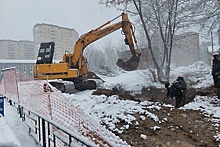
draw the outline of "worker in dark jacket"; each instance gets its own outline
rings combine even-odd
[[[217,89],[216,88],[216,93],[219,99],[220,99],[220,65],[219,52],[215,52],[213,55],[212,68],[212,73],[214,84],[214,85]],[[220,49],[219,50],[220,52]]]
[[[185,105],[186,94],[187,90],[187,85],[183,77],[182,76],[178,76],[176,80],[176,81],[180,82],[182,90],[183,90],[182,95],[183,93],[182,99],[183,97],[182,101],[182,105]]]
[[[220,87],[220,81],[218,77],[220,76],[220,66],[219,53],[217,52],[213,54],[212,69],[212,74],[215,87]]]
[[[165,83],[165,87],[167,88],[167,92],[166,96],[169,97],[170,97],[175,100],[175,108],[179,108],[181,105],[183,97],[183,90],[179,81],[174,81],[171,85],[169,82]]]

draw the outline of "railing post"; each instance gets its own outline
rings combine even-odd
[[[38,115],[38,125],[39,137],[39,142],[41,142],[41,135],[40,122],[40,117]]]
[[[9,104],[12,105],[12,102],[9,98]]]
[[[69,147],[71,147],[71,141],[72,143],[71,135],[69,135]]]
[[[51,123],[47,122],[48,126],[48,147],[50,147],[50,124]]]
[[[25,120],[25,113],[23,113],[22,121],[24,122]]]
[[[46,132],[45,127],[46,129],[45,125],[45,121],[46,120],[42,119],[42,133],[43,143],[43,147],[46,147]]]
[[[54,134],[53,133],[53,137],[54,147],[56,147],[56,138]]]
[[[31,128],[29,126],[29,134],[31,132]],[[30,116],[30,111],[28,111],[28,116]]]
[[[24,107],[20,107],[22,108],[22,122],[26,121],[25,120],[25,118]]]
[[[18,110],[20,118],[22,118],[22,109],[20,105],[18,105]]]

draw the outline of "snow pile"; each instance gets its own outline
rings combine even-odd
[[[100,76],[105,82],[103,83],[103,87],[107,89],[110,89],[114,87],[118,87],[119,89],[121,88],[127,91],[139,91],[141,90],[143,86],[148,86],[163,87],[163,84],[158,83],[156,82],[152,82],[152,75],[150,71],[148,70],[138,70],[134,71],[128,71],[130,72],[124,71],[117,76],[113,77],[102,77],[100,74]]]
[[[205,87],[209,86],[213,84],[212,80],[211,71],[211,66],[201,61],[199,61],[187,67],[179,67],[173,70],[171,70],[171,80],[175,80],[178,75],[179,77],[179,75],[184,77],[186,81],[190,83],[195,83],[191,85],[192,87],[197,88]]]
[[[220,134],[216,134],[218,135],[213,136],[214,140],[220,142]]]
[[[164,88],[164,85],[160,83],[156,82],[153,81],[153,78],[151,73],[148,69],[146,70],[138,70],[132,71],[126,72],[128,71],[124,71],[117,76],[113,77],[107,77],[100,75],[99,76],[105,81],[102,86],[103,88],[110,89],[114,87],[117,87],[123,89],[127,91],[131,91],[136,92],[141,91],[142,87],[146,87],[151,86],[160,88]],[[195,84],[190,86],[197,88],[209,86],[212,84],[211,67],[211,66],[201,61],[198,61],[191,65],[186,67],[179,67],[171,70],[170,81],[174,81],[177,77],[178,76],[182,76],[186,79],[185,80],[191,83],[195,83]]]
[[[220,109],[219,110],[220,103],[220,99],[217,98],[217,96],[211,98],[206,96],[196,96],[194,99],[194,101],[188,104],[186,104],[183,108],[183,109],[187,109],[198,110],[202,112],[202,114],[203,114],[208,117],[220,118]],[[219,123],[220,121],[220,120],[219,118]]]
[[[80,96],[79,97],[79,93],[70,95],[67,95],[72,103],[76,106],[83,110],[86,114],[89,114],[91,118],[93,118],[98,121],[99,121],[100,124],[104,124],[103,123],[107,124],[110,129],[119,133],[122,133],[124,129],[128,129],[130,124],[132,124],[137,119],[131,115],[137,113],[142,114],[143,117],[148,117],[154,120],[155,121],[159,122],[159,118],[155,115],[145,110],[150,105],[154,104],[150,102],[146,102],[140,103],[128,100],[122,100],[118,99],[118,96],[114,95],[108,97],[104,95],[96,96],[98,95],[92,95],[92,91],[87,90],[89,91],[80,92]],[[127,125],[123,126],[119,129],[116,128],[115,124],[120,122],[121,121],[125,121]],[[154,109],[158,107],[150,107],[150,109]]]

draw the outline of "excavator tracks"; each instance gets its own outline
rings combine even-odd
[[[50,81],[49,83],[58,90],[62,92],[63,93],[67,93],[72,94],[76,92],[77,91],[91,90],[96,89],[97,86],[95,81],[91,80],[76,80],[78,81],[74,80],[69,81],[57,80],[53,80],[55,81]]]

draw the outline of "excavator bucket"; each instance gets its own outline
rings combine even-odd
[[[116,64],[117,66],[127,71],[132,71],[137,69],[139,64],[139,57],[138,57],[135,55],[133,55],[130,59],[124,62],[122,59],[118,59],[118,60]]]

